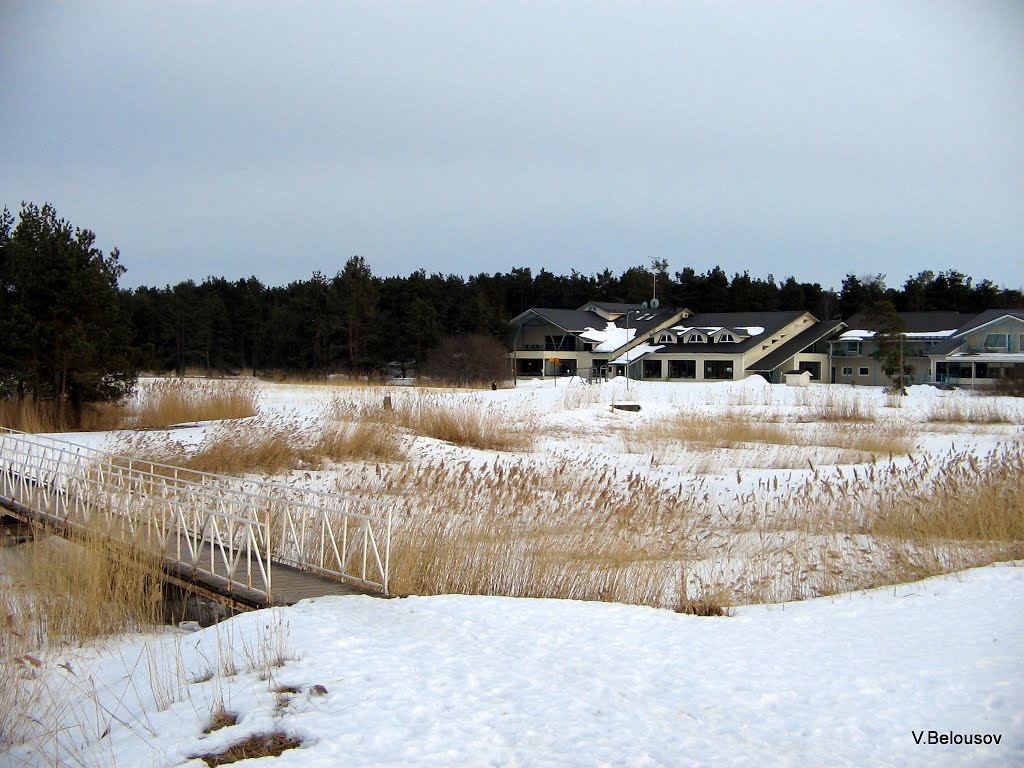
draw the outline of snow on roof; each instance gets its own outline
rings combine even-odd
[[[633,340],[637,332],[637,328],[618,328],[615,322],[609,320],[604,330],[597,330],[588,326],[579,336],[586,341],[597,343],[592,352],[598,353],[614,351]]]
[[[952,336],[957,333],[957,329],[921,332],[907,332],[902,335],[908,338],[946,338]]]
[[[647,343],[643,343],[636,346],[609,363],[611,365],[623,365],[634,362],[644,356],[662,349],[664,345],[659,345]]]
[[[906,332],[902,334],[905,338],[920,338],[924,339],[933,338],[947,338],[957,333],[957,329],[917,332]],[[851,329],[841,334],[839,338],[845,340],[865,340],[871,338],[876,335],[874,331],[859,329]]]
[[[694,331],[700,332],[708,335],[712,335],[724,329],[738,332],[751,337],[755,337],[765,332],[765,328],[761,326],[736,326],[731,328],[723,326],[689,326],[679,325],[671,328],[671,330],[681,335]]]

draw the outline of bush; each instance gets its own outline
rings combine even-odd
[[[504,346],[492,337],[481,334],[469,334],[462,336],[450,337],[428,353],[426,364],[422,367],[422,372],[428,377],[436,381],[455,386],[464,386],[481,383],[502,382],[510,377],[510,364],[507,351]]]

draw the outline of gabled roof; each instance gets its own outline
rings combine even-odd
[[[954,350],[961,344],[964,336],[1006,318],[1015,319],[1024,323],[1024,310],[1016,309],[989,309],[975,316],[956,330],[958,331],[948,338],[941,341],[929,350],[929,354],[945,354]]]
[[[905,312],[897,313],[904,325],[905,333],[921,334],[936,333],[958,329],[973,317],[972,313],[965,314],[949,311],[930,311],[926,312]],[[853,315],[845,321],[848,328],[852,330],[861,330],[876,331],[879,327],[878,323],[871,320],[868,312],[862,311]]]
[[[698,313],[687,318],[680,324],[668,329],[682,336],[693,330],[699,331],[709,335],[722,329],[733,329],[748,337],[727,345],[716,346],[714,351],[726,354],[739,354],[745,352],[781,330],[807,313],[803,311],[776,311],[765,312]],[[660,353],[706,353],[710,347],[704,343],[692,343],[684,342],[660,349]]]
[[[567,332],[577,334],[586,341],[600,343],[603,339],[618,345],[601,350],[610,354],[618,354],[630,346],[646,339],[647,335],[678,319],[686,310],[682,308],[645,308],[640,305],[621,305],[607,304],[602,306],[628,307],[623,316],[611,321],[594,312],[583,310],[570,310],[547,308],[532,308],[522,313],[511,321],[512,325],[520,326],[532,322],[549,323]],[[588,338],[587,330],[593,331]],[[583,306],[597,305],[593,302]]]
[[[509,322],[517,326],[525,324],[531,320],[538,319],[556,326],[568,332],[579,333],[588,328],[604,327],[606,320],[595,313],[586,311],[549,308],[530,308]]]
[[[802,331],[791,339],[777,346],[768,354],[746,369],[751,372],[770,372],[776,369],[807,347],[834,333],[845,325],[841,320],[820,321]]]
[[[644,309],[643,305],[639,304],[618,303],[610,302],[587,302],[580,310],[592,305],[611,313],[622,313]]]

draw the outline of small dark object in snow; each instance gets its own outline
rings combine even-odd
[[[626,411],[635,412],[639,412],[641,408],[639,403],[629,403],[625,402],[623,403],[613,403],[611,408]]]

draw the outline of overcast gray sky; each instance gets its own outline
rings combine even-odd
[[[561,273],[624,269],[666,257],[673,272],[689,266],[839,285],[845,274],[885,273],[891,286],[924,269],[955,269],[1014,288],[1024,284],[1024,2],[904,2],[414,2],[49,3],[4,1],[0,6],[0,205],[49,201],[72,223],[95,230],[102,248],[121,247],[126,285],[162,285],[190,278],[257,276],[271,285],[307,278],[314,269],[333,275],[353,253],[364,256],[375,274],[496,272],[524,266]]]

